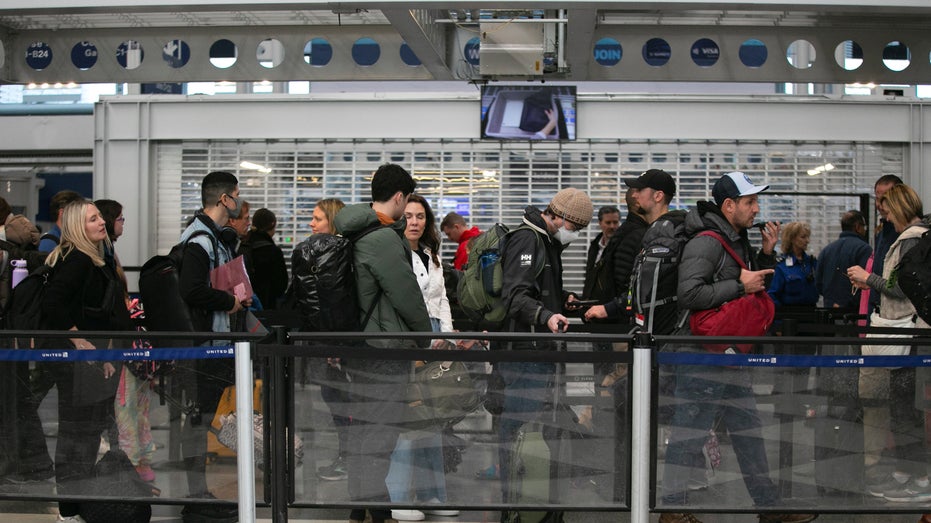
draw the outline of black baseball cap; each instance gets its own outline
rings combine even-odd
[[[651,169],[644,172],[635,178],[624,179],[624,183],[629,187],[636,189],[650,188],[662,191],[670,197],[674,196],[676,192],[676,185],[672,176],[663,170],[659,169]]]

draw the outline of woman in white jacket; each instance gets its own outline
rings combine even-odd
[[[392,502],[446,503],[447,499],[443,454],[442,435],[438,430],[405,432],[399,437],[397,445],[391,457],[391,463],[386,482]],[[420,287],[435,332],[451,332],[453,328],[450,309],[446,293],[442,266],[438,257],[439,237],[435,217],[428,202],[422,196],[411,194],[405,210],[406,225],[405,236],[410,244],[412,255],[412,266]],[[445,510],[392,510],[392,518],[403,521],[417,521],[425,519],[425,513],[440,516],[457,516],[459,511]],[[448,346],[446,340],[435,340],[433,348]]]

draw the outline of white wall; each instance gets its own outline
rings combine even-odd
[[[95,116],[6,116],[0,129],[0,151],[43,151],[93,149],[95,166],[94,195],[118,199],[127,207],[126,235],[119,248],[125,265],[138,265],[152,254],[155,248],[148,238],[156,223],[155,182],[152,178],[154,142],[165,140],[202,139],[439,138],[479,138],[479,93],[424,94],[420,93],[363,94],[337,93],[304,96],[262,95],[214,97],[198,96],[129,96],[105,98],[95,106]],[[588,94],[581,97],[578,110],[578,139],[785,141],[856,141],[900,143],[908,146],[904,177],[927,201],[931,201],[931,184],[920,176],[931,162],[931,112],[920,102],[901,102],[765,96],[699,96],[601,95]]]

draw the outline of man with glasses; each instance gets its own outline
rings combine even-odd
[[[503,330],[514,332],[560,333],[566,331],[569,321],[562,311],[572,308],[569,303],[577,298],[563,291],[561,254],[570,243],[579,238],[582,230],[589,225],[594,211],[590,198],[584,191],[567,187],[556,194],[543,212],[531,205],[526,208],[521,225],[509,234],[502,253],[502,296],[508,308]],[[517,501],[508,483],[512,467],[519,466],[512,455],[512,447],[522,426],[528,422],[546,420],[543,412],[553,397],[552,386],[556,366],[550,362],[500,362],[495,366],[504,381],[503,406],[499,426],[499,459],[504,503]],[[549,340],[531,340],[508,343],[513,350],[556,350],[556,342]],[[544,481],[549,481],[549,476],[543,478],[524,478]],[[504,513],[502,521],[507,520],[510,513]],[[551,449],[557,448],[547,442]]]
[[[841,232],[838,239],[824,247],[818,256],[819,262],[815,274],[815,286],[823,297],[823,307],[849,309],[855,313],[860,293],[858,288],[853,287],[853,293],[850,281],[846,275],[847,267],[856,266],[865,267],[872,250],[866,239],[866,218],[859,210],[849,210],[841,217]]]

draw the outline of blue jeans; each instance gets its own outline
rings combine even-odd
[[[696,463],[703,463],[702,449],[716,420],[720,416],[722,426],[729,434],[746,487],[755,504],[759,506],[774,505],[779,499],[777,488],[769,476],[769,469],[756,402],[752,392],[750,371],[744,368],[738,369],[683,365],[676,368],[676,383],[675,396],[678,401],[671,423],[671,431],[666,454],[663,481],[663,503],[669,505],[687,506],[687,482]]]
[[[512,447],[521,428],[527,422],[542,421],[544,412],[553,412],[546,407],[553,405],[553,382],[555,375],[555,364],[547,362],[499,362],[497,368],[505,383],[503,394],[503,410],[499,419],[499,455],[500,473],[503,501],[510,501],[509,480],[511,476],[512,458]]]
[[[418,432],[404,433],[399,437],[391,457],[389,471],[385,481],[392,502],[426,501],[437,500],[441,502],[447,501],[442,440],[442,435],[438,432],[432,433]],[[412,482],[414,491],[412,498],[411,491]]]
[[[441,502],[447,501],[442,435],[438,432],[433,433],[418,431],[401,434],[399,438],[390,458],[390,465],[385,481],[392,502],[425,501],[437,500]],[[439,319],[431,317],[432,332],[440,332],[441,328]],[[411,494],[412,480],[414,488],[413,498]]]

